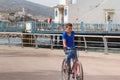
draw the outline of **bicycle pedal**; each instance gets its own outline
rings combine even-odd
[[[69,74],[70,73],[73,71],[69,70]]]

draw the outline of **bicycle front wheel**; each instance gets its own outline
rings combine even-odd
[[[67,70],[66,63],[66,59],[64,59],[62,63],[62,68],[61,72],[62,76],[62,80],[70,80],[70,75]]]
[[[74,80],[83,80],[83,68],[81,63],[80,62],[76,62],[76,64],[74,66]]]

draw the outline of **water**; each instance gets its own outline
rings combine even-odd
[[[0,36],[0,45],[9,45],[9,41],[10,41],[10,45],[21,45],[22,43],[22,39],[19,37],[10,38],[8,39],[7,37],[1,38]],[[50,39],[48,38],[37,38],[37,44],[40,45],[50,44]]]
[[[40,45],[50,44],[50,38],[37,38],[37,44]]]
[[[9,42],[10,40],[10,44],[13,45],[20,45],[22,43],[21,38],[17,37],[13,38],[9,38],[9,40],[7,37],[1,38],[0,36],[0,45],[9,45]]]

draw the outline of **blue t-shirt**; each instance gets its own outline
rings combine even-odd
[[[66,31],[62,34],[62,39],[65,39],[66,41],[67,48],[68,47],[72,48],[75,47],[74,38],[74,31],[72,31],[70,36],[68,35]]]

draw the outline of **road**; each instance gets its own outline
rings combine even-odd
[[[11,47],[1,46],[0,49],[0,80],[61,80],[61,75],[60,73],[62,60],[66,57],[64,54],[65,53],[61,50],[53,50],[41,48],[36,49],[34,48],[27,48],[15,47]],[[114,54],[112,53],[108,55],[103,54],[105,53],[92,52],[84,53],[86,52],[79,51],[80,54],[79,59],[83,65],[84,71],[84,80],[120,80],[120,54]]]

